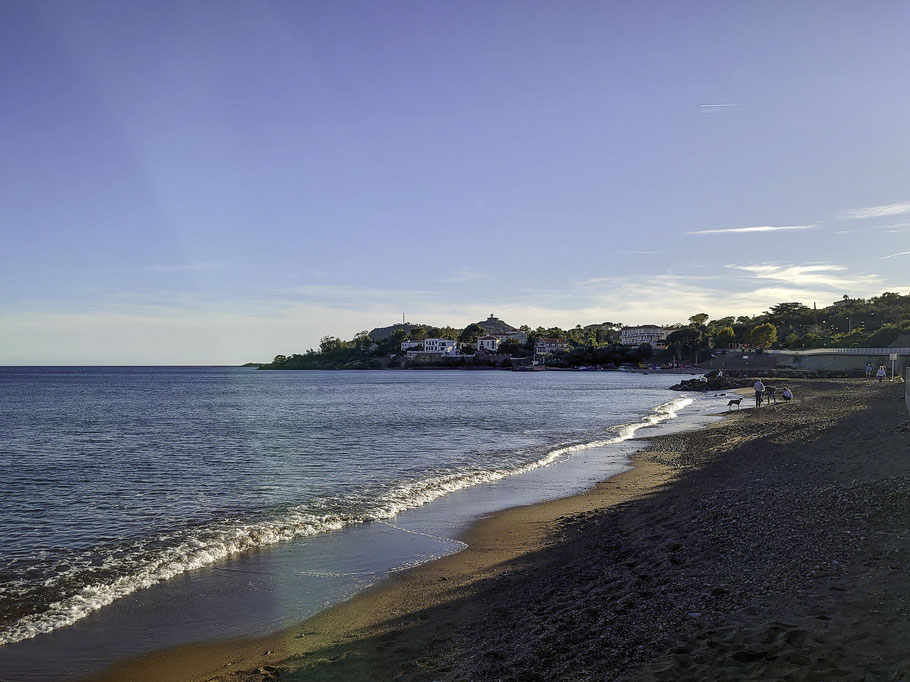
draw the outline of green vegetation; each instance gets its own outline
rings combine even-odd
[[[303,354],[279,355],[270,363],[261,365],[261,369],[375,369],[393,367],[456,367],[485,366],[508,367],[514,363],[529,362],[535,355],[535,342],[541,338],[556,338],[566,348],[539,359],[554,367],[638,365],[653,358],[658,361],[698,362],[710,356],[713,348],[722,349],[740,345],[760,350],[771,348],[800,349],[827,347],[886,347],[903,335],[910,335],[910,295],[887,292],[869,299],[845,299],[818,311],[798,302],[781,302],[758,316],[725,317],[712,320],[706,312],[691,315],[688,325],[676,324],[667,338],[665,350],[655,352],[646,344],[638,347],[624,346],[618,343],[622,323],[606,322],[568,329],[521,326],[518,330],[491,316],[485,323],[496,328],[490,334],[523,331],[528,340],[525,344],[514,338],[505,340],[496,353],[473,357],[430,357],[410,358],[400,350],[402,341],[420,342],[428,338],[444,338],[456,340],[465,355],[474,355],[477,339],[487,334],[484,321],[470,324],[463,329],[406,323],[357,333],[350,342],[329,335],[322,339],[318,350],[310,349]]]
[[[887,347],[901,335],[910,333],[910,295],[902,295],[892,292],[886,292],[878,296],[867,299],[851,299],[846,296],[836,304],[815,310],[799,302],[786,302],[777,304],[761,315],[751,318],[737,318],[737,324],[732,325],[736,335],[736,341],[762,347],[763,338],[754,339],[755,328],[764,324],[772,325],[775,330],[768,347],[799,349],[826,347]]]

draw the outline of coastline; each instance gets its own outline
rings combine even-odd
[[[663,432],[655,423],[679,425],[703,415],[715,400],[699,396],[695,406],[690,397],[667,391],[665,377],[560,375],[552,376],[483,378],[480,385],[529,386],[532,393],[550,394],[553,386],[582,386],[588,389],[565,395],[565,404],[585,407],[545,428],[543,419],[527,423],[524,439],[547,444],[513,456],[513,442],[506,439],[519,414],[493,431],[480,413],[477,423],[492,434],[505,457],[494,457],[476,474],[454,478],[427,476],[430,486],[396,488],[388,499],[406,504],[373,522],[353,523],[343,529],[284,543],[263,543],[262,548],[221,559],[216,555],[197,569],[139,589],[85,614],[71,626],[58,626],[51,632],[0,647],[0,678],[26,680],[72,679],[94,673],[115,660],[193,642],[263,636],[289,627],[393,573],[457,550],[459,543],[453,539],[478,517],[505,508],[574,494],[628,467],[629,454],[642,446],[638,440],[627,440],[639,426],[638,436]],[[634,398],[614,400],[606,387],[636,386],[645,391]],[[554,404],[548,414],[564,414],[568,408]],[[471,391],[476,380],[456,379]],[[447,493],[427,504],[419,504],[439,492]],[[438,385],[436,377],[413,380]],[[678,420],[671,417],[682,406]],[[256,528],[240,530],[251,535]]]
[[[907,609],[901,579],[907,579],[907,562],[894,562],[894,523],[907,524],[907,437],[896,429],[907,417],[894,386],[879,388],[862,381],[815,381],[796,384],[797,403],[737,413],[700,431],[648,438],[652,446],[634,456],[635,468],[575,496],[499,512],[479,521],[464,534],[468,549],[396,575],[289,630],[261,639],[207,643],[171,649],[119,663],[93,679],[208,679],[259,680],[292,673],[295,679],[368,679],[375,678],[433,679],[587,677],[661,679],[707,679],[712,675],[750,677],[814,667],[834,675],[846,670],[873,670],[866,640],[880,642],[875,654],[883,670],[900,670],[907,628],[892,609]],[[897,589],[891,611],[881,605],[871,623],[859,617],[859,608],[877,595]],[[889,572],[883,577],[865,568],[882,564],[881,539],[887,536]],[[882,513],[857,517],[859,502]],[[706,526],[705,518],[725,521]]]
[[[380,638],[395,634],[400,628],[427,622],[421,612],[428,608],[452,609],[472,592],[490,581],[497,581],[521,571],[527,564],[526,554],[551,546],[552,525],[559,520],[620,504],[651,492],[672,479],[673,471],[652,457],[650,448],[632,454],[630,469],[595,484],[593,488],[578,494],[523,506],[511,507],[480,518],[457,537],[467,548],[391,576],[293,627],[263,638],[198,643],[157,652],[119,662],[97,675],[85,678],[92,681],[181,679],[190,680],[233,679],[261,679],[262,673],[274,673],[287,657],[308,657],[357,637]],[[675,436],[652,436],[648,441]]]

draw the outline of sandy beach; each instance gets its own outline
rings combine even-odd
[[[476,523],[463,537],[468,549],[395,576],[289,630],[264,639],[206,643],[168,650],[120,663],[94,679],[171,680],[581,679],[690,680],[717,679],[903,679],[910,674],[910,626],[907,585],[910,578],[910,428],[902,385],[858,380],[789,381],[796,401],[741,412],[699,431],[660,437],[635,457],[635,468],[577,496],[497,513]]]

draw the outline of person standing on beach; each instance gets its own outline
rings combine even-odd
[[[873,366],[872,368],[871,362],[867,362],[867,364],[865,370],[865,375],[867,379],[872,378],[873,374]]]
[[[878,378],[879,383],[883,383],[882,382],[886,375],[886,371],[884,365],[881,365],[876,373],[876,377]]]
[[[762,396],[765,388],[763,384],[759,378],[753,386],[755,393],[756,407],[760,407],[762,402]]]

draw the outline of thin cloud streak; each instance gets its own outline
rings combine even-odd
[[[843,212],[843,217],[850,219],[863,219],[883,217],[906,214],[910,212],[910,203],[895,203],[893,204],[883,205],[850,210]]]
[[[792,286],[818,286],[827,287],[835,291],[841,291],[846,289],[866,291],[872,291],[881,285],[880,276],[873,274],[859,274],[851,276],[846,274],[847,268],[842,266],[830,264],[784,265],[768,263],[748,266],[732,265],[724,266],[734,271],[750,273],[756,280],[772,280],[782,282]]]
[[[456,272],[448,276],[439,279],[440,282],[452,282],[461,283],[473,281],[487,277],[488,273],[469,269],[461,269]]]
[[[757,233],[781,231],[802,230],[811,229],[816,226],[813,224],[809,225],[773,226],[759,226],[735,228],[700,230],[686,233],[692,235],[724,234],[741,233]]]
[[[882,257],[879,258],[879,260],[883,260],[899,256],[907,255],[910,254],[910,251],[902,251],[904,252],[899,252],[895,253]]]
[[[141,269],[153,272],[193,271],[209,271],[229,269],[231,266],[217,263],[205,262],[198,262],[194,263],[174,264],[155,264],[147,266]]]

